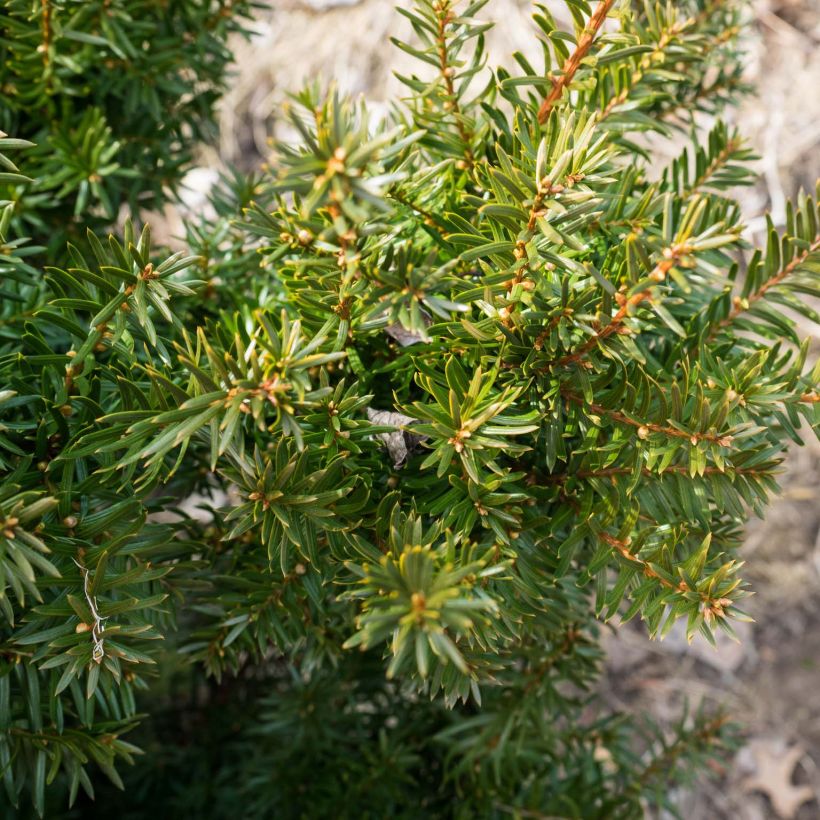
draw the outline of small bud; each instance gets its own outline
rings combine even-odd
[[[738,393],[732,389],[728,389],[726,392],[726,397],[728,401],[732,402],[738,398]]]
[[[60,414],[66,417],[70,417],[73,413],[73,409],[70,404],[67,403],[60,406],[59,409]]]
[[[75,629],[75,633],[79,634],[88,632],[92,630],[92,626],[83,622],[81,622],[76,625]]]
[[[690,442],[692,446],[696,446],[698,442],[698,439],[696,435],[692,435],[690,438]]]
[[[75,516],[67,516],[62,520],[62,524],[68,528],[72,529],[77,526],[78,520]]]
[[[300,576],[304,575],[307,570],[304,564],[300,563],[297,563],[294,568],[295,573]]]
[[[310,244],[313,238],[312,233],[306,229],[302,228],[298,233],[297,238],[301,245],[306,246]]]
[[[644,440],[648,438],[650,433],[648,427],[642,425],[638,429],[637,434],[638,438]]]

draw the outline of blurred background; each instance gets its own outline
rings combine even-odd
[[[763,521],[753,521],[748,528],[745,575],[755,592],[747,607],[756,622],[738,625],[742,642],[720,641],[718,651],[696,640],[691,646],[675,631],[662,642],[648,642],[639,624],[611,630],[607,637],[608,659],[600,694],[615,710],[649,712],[662,722],[678,715],[685,700],[725,705],[745,729],[745,744],[714,782],[700,782],[694,791],[679,796],[682,817],[692,820],[760,820],[764,818],[820,818],[820,491],[820,447],[809,432],[804,447],[794,449],[781,477],[782,493]],[[376,112],[393,101],[401,88],[391,72],[403,70],[409,59],[390,44],[389,35],[408,35],[406,20],[394,11],[395,0],[269,0],[257,15],[252,39],[235,41],[236,72],[221,109],[221,143],[203,154],[200,165],[189,177],[188,207],[196,209],[223,165],[237,165],[249,171],[267,159],[270,137],[287,138],[280,107],[289,92],[314,79],[336,82],[345,92],[365,95]],[[757,184],[736,192],[744,207],[750,241],[759,241],[767,210],[778,226],[784,222],[785,201],[802,187],[812,191],[820,174],[820,0],[754,0],[741,35],[747,52],[747,78],[755,91],[723,118],[737,124],[761,158],[756,162]],[[481,15],[498,23],[487,38],[492,63],[505,63],[513,51],[535,52],[530,0],[491,0]],[[660,161],[679,152],[669,145],[658,156]],[[561,3],[549,2],[559,18]],[[820,339],[814,338],[814,356],[820,351]]]

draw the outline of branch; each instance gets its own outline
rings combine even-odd
[[[49,50],[51,42],[51,13],[50,0],[41,0],[42,16],[42,43],[36,50],[42,53],[44,68],[48,70],[49,64]]]
[[[624,87],[620,93],[610,99],[599,115],[599,122],[611,114],[613,110],[627,101],[631,92],[641,82],[645,75],[654,65],[658,56],[664,53],[666,48],[675,36],[681,33],[692,21],[688,20],[681,24],[677,23],[669,29],[664,30],[653,51],[644,55],[630,77],[628,84]]]
[[[615,298],[620,305],[619,309],[606,326],[599,330],[573,352],[547,362],[539,368],[539,372],[545,372],[553,367],[576,363],[584,359],[598,344],[614,334],[624,332],[622,327],[632,308],[652,297],[648,288],[634,294],[628,298],[620,293],[616,293]],[[648,277],[651,281],[660,283],[664,281],[669,271],[676,263],[679,258],[692,250],[687,244],[680,244],[665,249],[662,254],[664,258],[658,262]]]
[[[710,746],[720,734],[721,729],[729,722],[726,716],[720,715],[693,732],[689,737],[680,738],[668,748],[663,750],[660,755],[648,764],[638,777],[638,782],[642,787],[649,783],[657,774],[667,772],[676,763],[678,758],[688,749],[692,741],[699,742]]]
[[[572,401],[585,407],[597,414],[606,416],[615,421],[637,428],[639,438],[646,438],[651,431],[675,438],[688,439],[694,446],[700,441],[707,441],[728,447],[732,442],[732,437],[715,433],[693,432],[688,432],[669,426],[635,420],[618,411],[610,409],[598,404],[592,403],[587,404],[583,398],[573,393],[566,391],[562,391],[562,396],[569,401]]]
[[[553,79],[553,87],[540,106],[538,113],[538,120],[542,125],[546,122],[556,102],[561,98],[563,91],[572,80],[582,61],[587,54],[594,40],[606,17],[614,3],[614,0],[600,0],[580,38],[573,53],[565,60],[560,78]]]
[[[710,164],[697,179],[693,182],[692,186],[682,193],[682,198],[687,199],[697,193],[701,187],[708,183],[709,179],[722,167],[731,159],[732,155],[743,147],[743,141],[736,136],[730,138],[725,147],[713,160]]]
[[[615,551],[629,562],[638,566],[643,575],[658,581],[663,586],[678,593],[685,593],[691,590],[683,579],[677,584],[663,577],[647,562],[630,552],[629,547],[631,543],[631,538],[620,540],[606,532],[600,532],[599,537]]]
[[[526,246],[535,233],[537,226],[537,220],[546,213],[543,209],[544,201],[547,197],[565,190],[565,186],[561,184],[553,184],[552,179],[544,177],[538,184],[538,189],[529,212],[526,227],[526,239],[519,239],[516,244],[514,255],[517,260],[526,259]],[[532,273],[529,263],[525,262],[516,272],[515,276],[508,282],[507,293],[509,299],[514,287],[523,283],[527,273]],[[568,185],[575,184],[568,181]]]
[[[735,297],[733,309],[728,316],[716,324],[707,338],[707,342],[711,342],[721,330],[730,324],[740,315],[750,309],[752,305],[764,297],[769,290],[781,283],[812,254],[820,250],[820,234],[817,234],[808,248],[796,256],[776,274],[767,280],[753,293],[746,298],[745,302],[739,297]]]
[[[453,13],[448,0],[442,0],[435,8],[438,24],[437,42],[440,70],[450,106],[450,110],[454,116],[457,129],[460,137],[465,146],[464,153],[468,167],[473,167],[476,161],[471,148],[472,135],[465,126],[454,85],[455,70],[448,63],[446,28],[453,18]]]
[[[635,471],[630,467],[611,467],[606,468],[587,470],[580,470],[573,473],[562,473],[549,475],[545,479],[548,484],[563,484],[572,479],[601,478],[613,477],[620,475],[630,475]],[[722,468],[713,465],[705,466],[704,475],[720,474],[724,475],[732,473],[742,475],[751,475],[756,476],[773,475],[773,471],[750,468],[735,467],[731,465]],[[677,473],[689,475],[689,465],[669,465],[662,471],[654,471],[645,467],[641,468],[642,474],[647,477],[660,477],[669,473]],[[690,434],[680,434],[686,437]]]

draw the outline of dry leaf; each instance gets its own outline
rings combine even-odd
[[[784,820],[792,820],[801,806],[816,797],[812,788],[807,785],[793,785],[792,780],[795,767],[805,754],[805,749],[798,745],[787,748],[786,743],[779,739],[759,739],[751,742],[749,747],[755,762],[756,774],[745,779],[742,785],[746,792],[756,791],[761,792],[767,796],[778,817]]]
[[[413,424],[418,423],[417,419],[396,412],[378,410],[368,407],[366,412],[368,418],[373,424],[396,427],[396,431],[380,433],[374,437],[385,445],[391,457],[396,468],[402,467],[407,458],[426,437],[411,433],[406,428]]]

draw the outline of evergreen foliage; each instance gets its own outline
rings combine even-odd
[[[663,636],[677,620],[708,639],[743,616],[739,550],[744,522],[768,503],[786,446],[817,425],[817,376],[793,317],[818,318],[804,297],[820,293],[820,214],[816,199],[802,194],[742,270],[743,225],[730,189],[751,179],[743,139],[720,121],[704,139],[691,122],[692,146],[661,172],[647,146],[672,137],[696,110],[716,112],[741,90],[737,43],[743,4],[700,0],[653,3],[566,0],[576,28],[561,31],[543,6],[534,14],[544,65],[515,54],[516,70],[485,70],[483,1],[419,0],[408,10],[418,72],[402,78],[409,95],[379,124],[360,104],[314,86],[295,96],[288,114],[302,141],[280,146],[270,178],[235,179],[217,191],[217,218],[188,227],[193,254],[166,255],[128,221],[120,238],[89,229],[44,269],[30,260],[54,235],[124,204],[156,203],[206,123],[213,97],[176,108],[162,102],[178,85],[147,88],[97,64],[129,53],[124,32],[161,24],[156,49],[193,71],[175,77],[192,94],[199,75],[217,90],[228,53],[208,27],[215,5],[188,1],[160,20],[141,3],[47,3],[68,52],[47,41],[49,72],[4,40],[12,72],[21,82],[0,148],[8,197],[0,223],[0,610],[0,773],[9,804],[55,817],[76,800],[84,815],[162,816],[245,817],[639,817],[647,805],[670,805],[670,788],[733,742],[727,716],[698,711],[663,729],[609,713],[596,696],[602,621],[640,617],[651,636]],[[53,177],[99,145],[107,185]],[[3,26],[27,27],[29,47],[44,30],[40,4],[10,3]],[[62,125],[32,128],[21,114],[45,106],[62,113]],[[134,27],[91,22],[109,6],[133,17]],[[135,112],[154,106],[167,131],[153,132]],[[235,2],[216,26],[232,29],[246,5]]]
[[[47,238],[52,260],[60,257],[67,241],[90,227],[103,230],[117,218],[121,207],[157,208],[176,190],[197,142],[214,134],[213,109],[225,85],[225,71],[232,57],[225,41],[230,33],[240,31],[254,4],[245,0],[23,0],[7,0],[0,10],[0,128],[15,137],[33,141],[37,146],[27,155],[27,173],[33,180],[22,199],[16,191],[16,216],[27,231]]]

